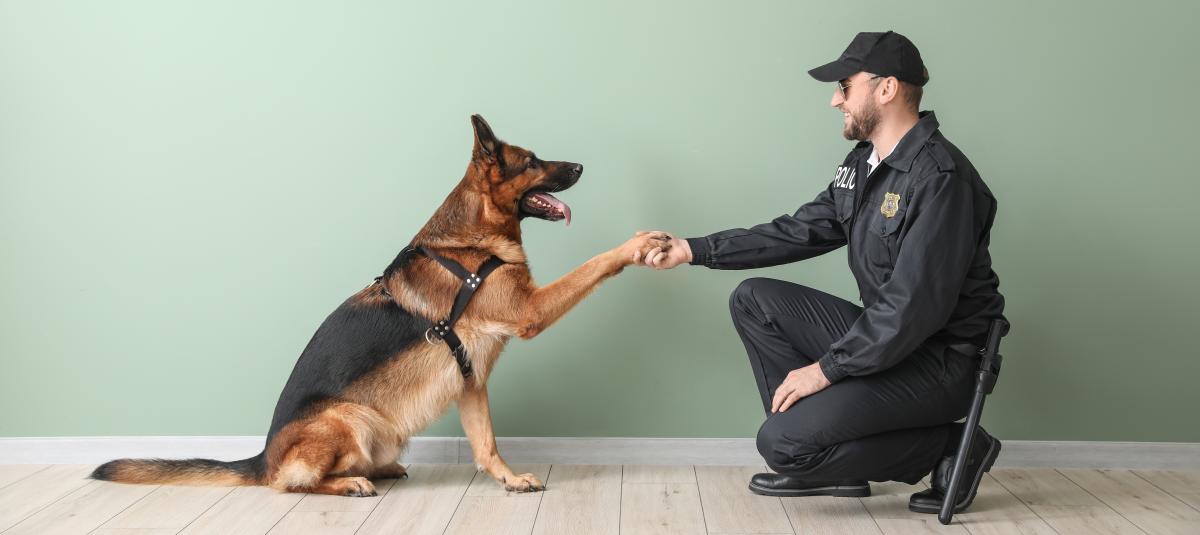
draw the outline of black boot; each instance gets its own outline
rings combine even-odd
[[[860,497],[870,496],[870,487],[868,482],[859,480],[847,481],[810,481],[784,475],[772,473],[760,473],[753,476],[749,484],[749,490],[756,494],[783,497],[816,496]]]
[[[958,491],[958,497],[954,509],[955,514],[964,511],[973,501],[984,473],[989,471],[996,459],[1001,448],[1001,442],[979,427],[973,439]],[[938,464],[931,477],[931,488],[911,495],[908,507],[910,511],[921,513],[938,514],[945,499],[953,469],[955,457],[951,455],[943,458]],[[955,445],[961,437],[961,433],[951,433]]]

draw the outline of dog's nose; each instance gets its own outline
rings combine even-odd
[[[575,164],[571,169],[572,174],[577,177],[581,175],[582,174],[583,166],[580,164]]]

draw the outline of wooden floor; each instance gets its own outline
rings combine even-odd
[[[377,498],[353,498],[279,493],[263,488],[139,486],[85,480],[92,465],[0,465],[0,533],[9,534],[285,534],[477,534],[492,533],[548,535],[623,534],[902,534],[907,533],[1010,534],[1200,534],[1200,472],[1051,469],[996,469],[986,478],[970,512],[956,516],[953,526],[941,526],[933,515],[911,514],[906,507],[909,494],[924,487],[894,483],[874,484],[871,498],[772,498],[753,495],[745,489],[749,477],[764,467],[518,465],[513,468],[538,474],[549,486],[542,494],[508,494],[470,465],[412,465],[409,480],[379,480]]]

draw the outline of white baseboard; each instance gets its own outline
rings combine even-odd
[[[1002,450],[997,462],[997,466],[1012,467],[1094,468],[1162,470],[1180,470],[1195,471],[1200,470],[1200,443],[1043,441],[1002,441]]]
[[[757,465],[763,463],[751,438],[606,438],[502,437],[497,439],[500,454],[510,463],[604,464],[660,464]],[[232,460],[250,457],[261,451],[265,438],[261,436],[209,436],[150,437],[0,437],[0,464],[79,464],[98,463],[117,458],[186,458],[197,457]],[[1022,441],[1005,440],[996,466],[1018,467],[1200,470],[1200,443]],[[470,446],[463,437],[417,437],[402,457],[404,463],[468,463],[472,461]]]

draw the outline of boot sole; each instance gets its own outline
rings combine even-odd
[[[969,481],[970,485],[968,494],[962,501],[955,505],[954,510],[955,514],[965,511],[973,502],[978,490],[979,485],[984,473],[990,472],[990,470],[998,456],[1002,446],[1001,442],[993,437],[994,444],[989,450],[981,470],[976,473],[973,480]],[[939,514],[941,510],[941,503],[933,506],[919,503],[915,504],[910,501],[908,508],[913,512],[929,514]]]
[[[871,495],[869,484],[863,485],[836,485],[798,489],[768,489],[751,483],[748,488],[753,493],[766,496],[785,497],[824,496],[847,497],[867,497]]]

